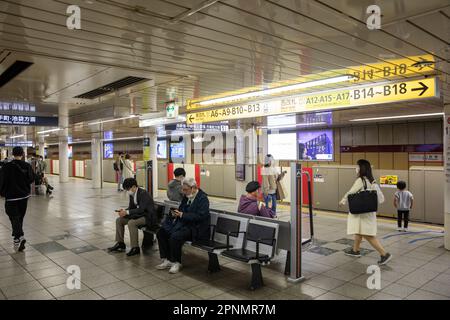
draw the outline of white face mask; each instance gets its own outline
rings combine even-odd
[[[130,191],[127,191],[127,194],[130,196],[134,196],[134,192]]]
[[[358,166],[355,170],[356,170],[356,174],[359,175],[360,170]]]

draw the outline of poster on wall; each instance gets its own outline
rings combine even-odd
[[[398,176],[396,175],[382,175],[384,176],[380,176],[380,185],[381,187],[392,188],[396,188],[396,186],[398,182]]]
[[[157,140],[157,158],[160,159],[166,159],[167,157],[167,141],[165,140]]]
[[[298,131],[298,159],[301,160],[328,161],[333,161],[334,157],[333,134],[333,129],[328,129],[324,130]]]
[[[70,160],[73,156],[73,150],[71,145],[69,146],[68,147],[68,157]]]
[[[104,146],[104,158],[107,159],[113,159],[114,157],[114,152],[113,143],[105,143]]]

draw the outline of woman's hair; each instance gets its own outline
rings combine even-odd
[[[130,155],[128,153],[125,155],[125,159],[130,159]]]
[[[365,177],[371,182],[369,183],[373,183],[375,180],[372,173],[372,170],[370,162],[364,159],[361,159],[357,161],[357,165],[359,166],[359,177],[363,178]]]

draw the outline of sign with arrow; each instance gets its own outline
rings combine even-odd
[[[323,110],[334,110],[362,106],[405,101],[429,98],[435,98],[439,97],[437,77],[399,82],[392,82],[377,84],[355,86],[347,89],[331,90],[323,91],[268,100],[264,100],[249,104],[224,107],[205,111],[190,113],[187,114],[187,124],[213,122],[237,119],[257,117],[291,113],[316,111]]]
[[[384,62],[361,66],[358,66],[349,68],[348,73],[354,75],[352,82],[359,82],[371,80],[375,80],[405,77],[420,76],[418,75],[434,72],[435,64],[434,57],[431,55],[422,55],[420,56],[410,56],[406,58],[389,60]]]

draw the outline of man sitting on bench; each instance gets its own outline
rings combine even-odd
[[[119,216],[116,220],[116,239],[117,243],[112,247],[107,249],[111,252],[125,251],[126,247],[124,240],[124,231],[125,225],[128,225],[130,236],[131,249],[127,254],[127,256],[132,256],[140,254],[138,235],[138,227],[144,225],[150,227],[156,224],[157,220],[154,203],[153,199],[147,191],[138,187],[138,182],[133,178],[126,178],[123,183],[123,187],[129,196],[129,207],[125,209],[116,210]]]
[[[181,263],[182,247],[185,241],[208,239],[210,238],[210,223],[209,200],[206,193],[197,187],[196,179],[190,178],[185,178],[182,182],[182,191],[184,195],[178,210],[171,210],[170,214],[165,219],[162,226],[157,234],[160,256],[163,262],[155,268],[162,270],[170,268],[169,273],[177,273],[182,267]]]

